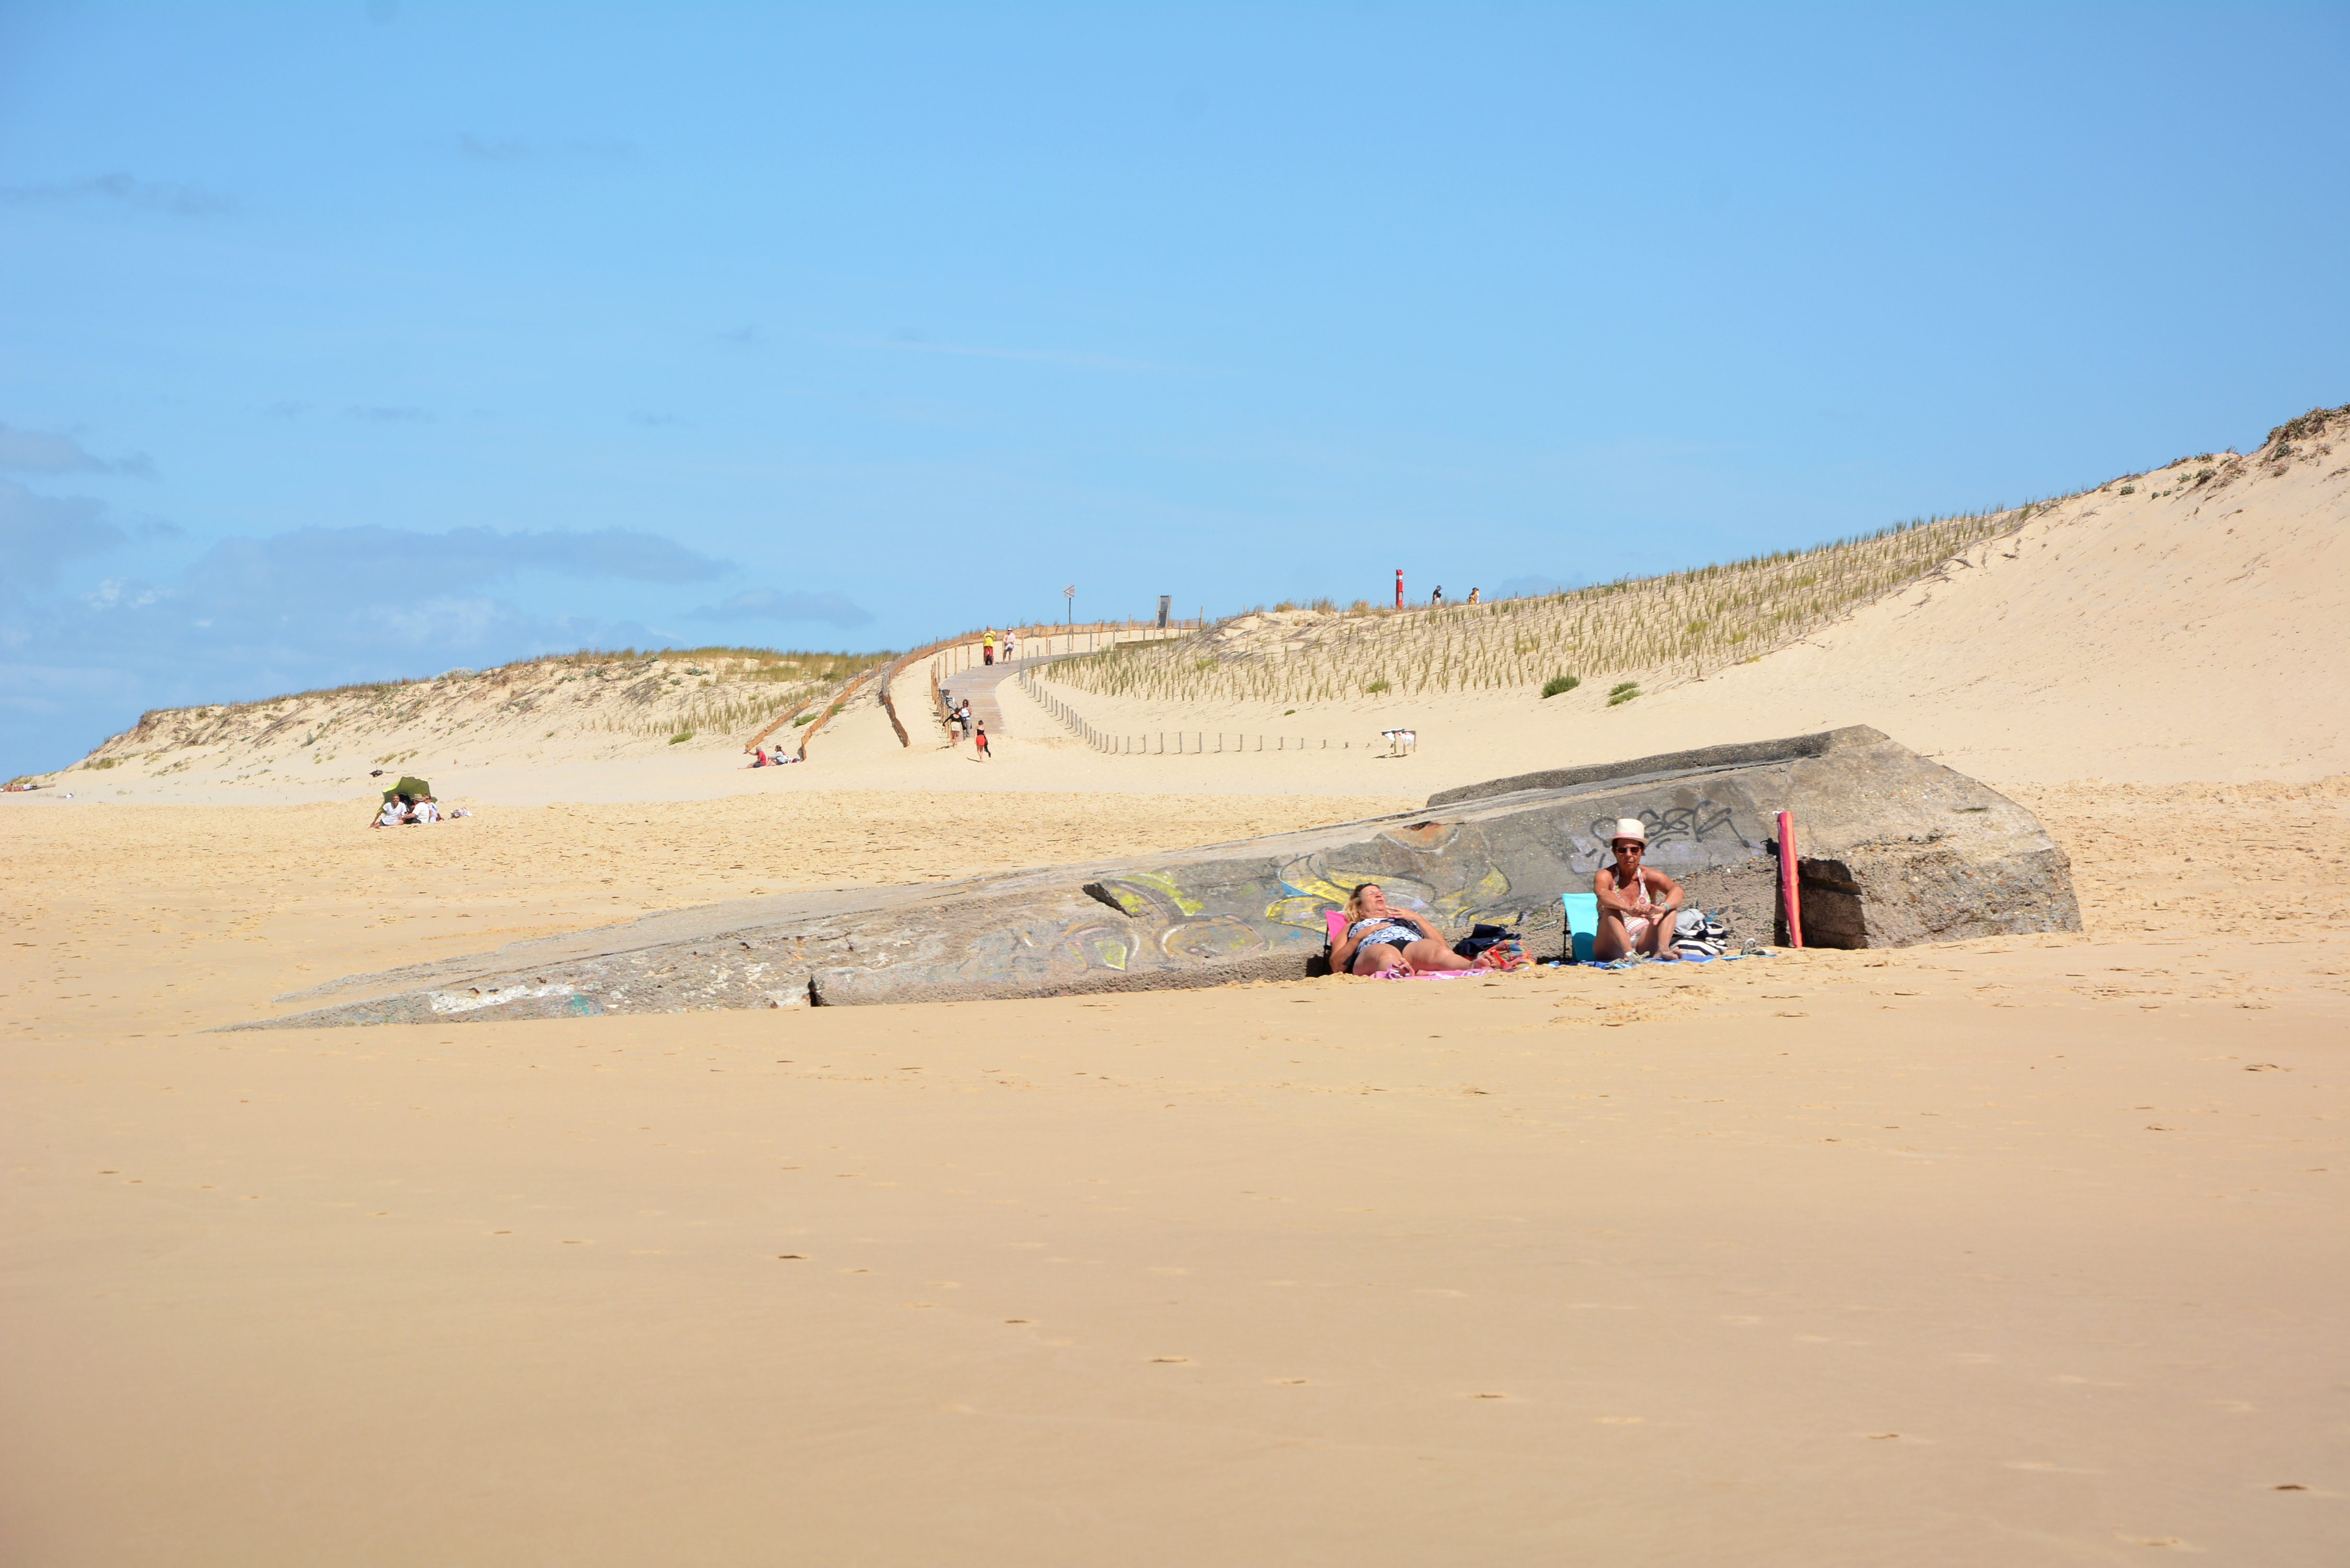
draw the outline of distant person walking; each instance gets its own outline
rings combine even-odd
[[[976,726],[975,737],[976,752],[979,758],[992,760],[992,753],[983,723]]]
[[[1471,605],[1478,605],[1481,601],[1481,589],[1473,586],[1471,590],[1465,603]]]
[[[1003,659],[1007,664],[1013,661],[1016,656],[1018,639],[1015,632],[1008,628],[1003,636]]]
[[[1442,607],[1444,604],[1444,597],[1442,588],[1440,584],[1432,591],[1430,602],[1431,607]]]
[[[961,703],[957,711],[957,720],[960,725],[962,738],[967,739],[972,737],[974,725],[974,718],[969,700],[965,698]]]
[[[984,665],[993,666],[995,661],[996,638],[993,630],[990,628],[985,632],[983,647]]]

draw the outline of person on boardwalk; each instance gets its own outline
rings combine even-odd
[[[992,760],[992,753],[983,723],[979,723],[975,730],[975,741],[977,758]]]
[[[993,666],[995,661],[996,638],[993,629],[989,628],[985,632],[983,645],[983,659],[984,665]]]
[[[1016,633],[1008,628],[1003,636],[1002,649],[1003,659],[1007,664],[1012,662],[1016,657],[1018,640]]]
[[[1639,819],[1618,819],[1610,842],[1616,863],[1595,873],[1594,890],[1599,905],[1599,922],[1593,944],[1593,957],[1602,962],[1644,953],[1663,961],[1679,959],[1673,942],[1683,894],[1678,883],[1665,872],[1643,866],[1647,832]]]
[[[962,732],[962,738],[967,739],[972,737],[974,725],[974,717],[969,699],[965,697],[962,701],[957,711],[956,717]]]

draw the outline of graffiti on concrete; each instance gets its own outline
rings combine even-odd
[[[1306,856],[1285,863],[1280,873],[1280,894],[1265,908],[1265,919],[1310,932],[1317,940],[1324,934],[1324,914],[1342,908],[1357,885],[1376,883],[1391,905],[1421,912],[1440,926],[1456,923],[1464,911],[1491,904],[1509,893],[1508,877],[1491,863],[1452,864],[1417,857],[1418,876],[1367,867],[1343,868],[1323,866],[1320,856]]]
[[[1225,913],[1180,922],[1160,933],[1159,947],[1171,958],[1198,961],[1229,958],[1269,946],[1265,937],[1242,918]]]
[[[1087,893],[1113,904],[1133,919],[1186,918],[1199,914],[1205,905],[1164,873],[1136,872],[1086,886]]]
[[[1613,860],[1608,847],[1617,822],[1623,816],[1636,817],[1643,823],[1652,849],[1681,843],[1700,846],[1736,845],[1752,849],[1756,843],[1738,828],[1734,807],[1682,789],[1672,805],[1627,808],[1591,818],[1587,825],[1588,848],[1569,833],[1570,857],[1597,866]]]

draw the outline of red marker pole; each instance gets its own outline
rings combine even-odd
[[[1396,584],[1395,601],[1397,608],[1400,609],[1405,606],[1403,569],[1398,568],[1396,574]]]
[[[1797,865],[1791,813],[1782,810],[1776,814],[1779,840],[1780,868],[1783,901],[1791,947],[1799,950],[1804,946],[1801,924],[1799,890],[1797,881]]]

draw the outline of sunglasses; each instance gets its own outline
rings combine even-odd
[[[1634,842],[1618,842],[1612,846],[1618,853],[1637,854],[1643,851],[1646,846]]]

